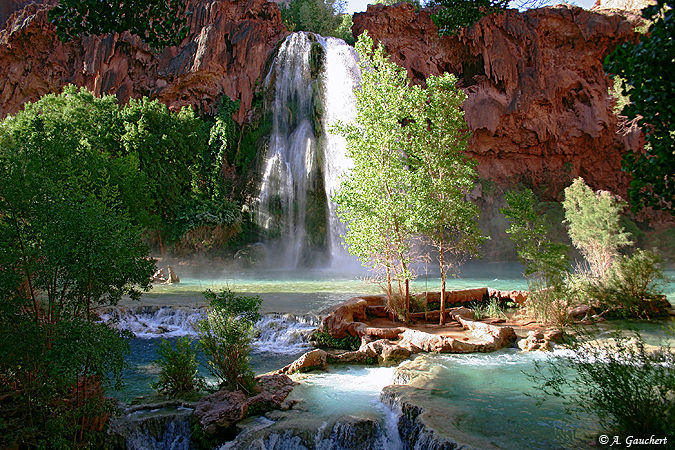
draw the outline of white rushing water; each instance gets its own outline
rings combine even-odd
[[[271,114],[272,126],[256,208],[257,223],[277,242],[270,255],[274,265],[289,268],[303,266],[328,265],[346,256],[339,241],[340,227],[330,197],[339,186],[339,178],[351,165],[345,154],[345,140],[331,132],[331,125],[339,121],[346,123],[354,119],[356,113],[353,89],[358,85],[360,78],[355,50],[340,40],[332,37],[326,38],[308,32],[298,32],[289,35],[280,48],[265,82],[266,89],[273,91],[273,100],[266,108],[266,113]]]
[[[104,322],[117,329],[131,331],[135,337],[146,339],[188,336],[195,337],[194,324],[203,318],[206,308],[165,306],[159,307],[138,306],[126,308],[112,308],[99,315]],[[296,354],[310,349],[309,340],[310,335],[318,326],[319,320],[316,316],[309,314],[305,315],[270,313],[262,316],[256,324],[257,335],[253,342],[252,349],[256,353]]]

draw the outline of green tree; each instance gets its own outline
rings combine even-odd
[[[476,205],[465,199],[466,194],[474,185],[477,175],[475,169],[476,163],[464,156],[470,134],[464,119],[461,106],[467,95],[455,86],[457,81],[454,75],[445,74],[439,77],[431,76],[426,80],[427,89],[415,86],[410,89],[410,101],[413,106],[410,111],[410,122],[405,128],[407,134],[406,146],[409,156],[409,163],[414,176],[413,191],[417,201],[413,209],[422,213],[416,215],[418,223],[417,229],[436,248],[441,277],[440,324],[445,322],[445,293],[446,275],[465,257],[476,255],[480,244],[484,239],[477,222],[479,211]]]
[[[175,219],[178,207],[191,197],[193,176],[191,170],[197,161],[197,155],[203,154],[208,143],[208,136],[201,121],[190,107],[184,107],[177,113],[173,113],[163,104],[156,100],[150,100],[145,97],[139,100],[131,99],[128,105],[121,110],[120,114],[124,129],[120,139],[123,147],[121,155],[131,155],[139,160],[139,168],[148,180],[148,188],[152,203],[152,225],[160,231],[160,246],[164,252],[162,233]],[[220,162],[216,160],[214,166]]]
[[[147,289],[154,264],[140,238],[143,213],[149,203],[145,187],[146,178],[138,170],[138,159],[133,155],[115,157],[120,123],[114,98],[95,98],[90,92],[69,86],[59,95],[47,95],[37,102],[25,105],[24,110],[0,122],[0,238],[0,337],[4,343],[0,363],[0,378],[11,399],[10,406],[1,409],[11,415],[18,410],[6,431],[12,445],[63,445],[85,440],[93,419],[105,413],[103,397],[96,387],[118,381],[128,347],[124,334],[93,322],[95,306],[115,303],[125,294],[137,299],[143,289]]]
[[[626,42],[619,46],[605,61],[605,70],[616,77],[621,77],[622,94],[631,100],[623,108],[621,113],[631,119],[637,119],[646,136],[647,144],[644,150],[630,151],[625,154],[622,162],[623,168],[633,176],[629,190],[629,199],[634,210],[649,206],[674,213],[675,183],[673,172],[675,165],[675,133],[672,128],[675,121],[675,79],[672,75],[675,71],[675,0],[658,0],[653,4],[649,5],[642,10],[642,17],[650,23],[647,34],[642,36],[637,44]]]
[[[257,296],[238,296],[228,289],[217,293],[207,290],[203,293],[211,308],[205,318],[196,324],[200,344],[209,359],[207,365],[208,369],[219,381],[221,387],[226,387],[231,390],[236,390],[240,389],[247,393],[252,393],[255,387],[254,375],[250,367],[249,359],[255,324],[260,318],[259,309],[262,302],[261,298]]]
[[[505,196],[507,206],[501,210],[511,224],[506,231],[515,246],[519,259],[525,267],[525,275],[530,291],[526,304],[527,309],[537,320],[556,323],[560,326],[568,321],[565,286],[565,282],[569,271],[568,249],[566,245],[554,242],[549,237],[550,231],[544,215],[538,213],[536,209],[536,200],[532,191],[528,189],[519,193],[507,192]]]
[[[307,31],[316,33],[322,36],[335,36],[336,32],[343,22],[342,14],[346,3],[342,0],[291,0],[286,8],[282,7],[281,10],[282,19],[290,31]]]
[[[626,205],[606,190],[594,192],[587,186],[582,178],[577,178],[572,184],[565,189],[565,198],[563,202],[565,213],[565,221],[569,227],[568,232],[573,243],[581,252],[589,264],[591,274],[598,279],[603,280],[620,248],[631,244],[628,234],[620,224],[620,214]]]
[[[189,31],[187,20],[190,13],[186,11],[187,0],[100,0],[92,1],[70,0],[59,0],[58,4],[49,11],[48,18],[55,25],[58,37],[64,42],[76,37],[89,34],[121,33],[127,31],[138,36],[145,42],[155,49],[160,49],[167,46],[179,44]]]
[[[412,276],[409,266],[411,258],[410,241],[414,234],[416,223],[410,218],[413,213],[411,193],[413,182],[412,172],[408,170],[408,159],[402,147],[408,135],[401,123],[410,116],[406,70],[390,62],[381,44],[375,47],[371,39],[365,31],[356,42],[362,78],[360,88],[355,92],[357,109],[355,121],[351,124],[339,124],[335,129],[347,139],[347,155],[354,161],[354,167],[347,175],[333,198],[336,203],[339,217],[347,226],[345,239],[349,252],[358,257],[363,264],[377,269],[384,268],[386,275],[386,291],[390,311],[407,319],[410,294],[409,282]],[[392,281],[398,282],[398,295],[393,294]]]
[[[434,5],[442,7],[436,14],[432,15],[432,19],[438,28],[440,36],[456,34],[461,28],[467,27],[472,25],[479,21],[483,16],[504,12],[509,3],[509,0],[439,0],[434,2]]]

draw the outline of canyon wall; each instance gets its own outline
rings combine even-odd
[[[473,133],[469,154],[479,162],[479,176],[500,186],[510,186],[520,182],[537,187],[544,198],[559,199],[561,191],[574,177],[583,176],[592,187],[606,189],[625,195],[629,179],[620,169],[621,153],[627,149],[635,149],[642,143],[639,130],[621,122],[613,112],[614,101],[608,93],[609,80],[602,69],[603,59],[622,41],[636,38],[633,29],[635,15],[621,12],[598,13],[564,5],[521,12],[509,10],[502,14],[485,17],[476,24],[461,31],[458,36],[439,37],[428,8],[416,13],[410,4],[399,4],[389,8],[372,4],[365,13],[355,13],[353,31],[356,36],[367,29],[373,39],[382,43],[395,62],[407,68],[410,77],[421,84],[426,76],[448,72],[456,74],[469,98],[464,102],[465,118]]]
[[[127,33],[85,37],[64,44],[58,40],[46,14],[54,0],[34,1],[10,0],[0,11],[0,111],[0,117],[17,112],[25,102],[36,100],[45,94],[59,91],[67,82],[87,87],[97,94],[115,94],[122,103],[132,97],[151,96],[174,108],[192,104],[201,112],[215,112],[217,100],[224,94],[235,100],[240,100],[242,105],[237,120],[243,122],[252,104],[256,83],[278,42],[289,33],[282,23],[277,5],[263,0],[226,1],[214,0],[192,0],[188,7],[192,14],[189,21],[191,32],[179,46],[165,49],[160,53],[154,53],[136,37]]]

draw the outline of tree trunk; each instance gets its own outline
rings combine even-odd
[[[444,263],[444,257],[443,253],[444,248],[444,244],[442,234],[441,236],[439,250],[439,257],[440,269],[441,281],[440,304],[440,319],[439,324],[442,326],[445,320],[445,283],[446,281]]]

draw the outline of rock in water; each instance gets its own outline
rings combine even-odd
[[[251,415],[257,415],[272,410],[282,408],[282,404],[293,389],[295,382],[285,375],[264,375],[257,378],[257,386],[258,392],[252,396],[248,396],[240,391],[232,391],[222,390],[204,397],[197,402],[194,414],[199,423],[207,434],[213,434],[230,431],[236,423]]]

